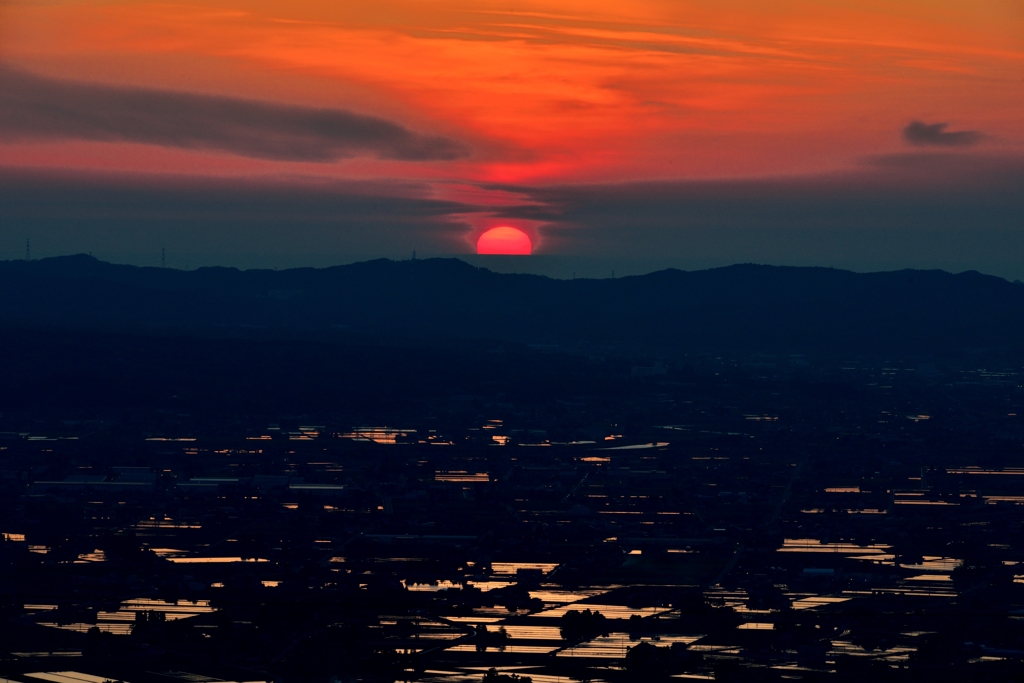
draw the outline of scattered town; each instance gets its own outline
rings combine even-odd
[[[612,393],[523,400],[497,395],[453,395],[393,421],[385,414],[240,416],[221,424],[169,411],[88,419],[5,412],[0,437],[0,677],[20,683],[323,681],[513,682],[707,680],[729,681],[1008,680],[1024,674],[1024,373],[1021,368],[764,357],[729,359],[706,356],[615,366],[632,391],[627,401]]]

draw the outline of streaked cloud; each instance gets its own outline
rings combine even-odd
[[[942,13],[923,13],[892,0],[863,4],[784,2],[774,3],[650,0],[630,3],[535,0],[513,7],[492,0],[454,5],[436,0],[383,0],[368,5],[307,0],[271,5],[233,0],[193,4],[53,0],[58,5],[19,4],[5,14],[4,59],[47,72],[164,89],[195,90],[280,102],[300,101],[327,108],[379,113],[414,131],[442,132],[472,145],[473,155],[460,162],[386,170],[386,176],[445,178],[461,182],[548,183],[610,182],[637,179],[790,175],[848,167],[863,155],[893,152],[906,143],[893,133],[924,111],[939,110],[944,120],[973,122],[1002,147],[1022,147],[1016,113],[1024,104],[1024,92],[1019,88],[1022,48],[1011,17],[979,10],[976,2],[953,0]],[[35,153],[54,166],[60,150],[52,145]],[[68,149],[66,165],[80,164],[86,153]]]
[[[946,131],[948,123],[939,123],[929,124],[915,120],[908,124],[903,130],[904,139],[912,145],[925,146],[957,147],[974,145],[983,139],[983,134],[977,131],[968,130],[958,131]]]
[[[304,107],[256,100],[133,87],[121,87],[46,78],[0,64],[0,139],[72,139],[141,143],[176,148],[223,151],[247,157],[287,161],[328,162],[357,155],[404,161],[443,161],[467,156],[467,146],[450,138],[420,134],[388,120],[337,109]]]

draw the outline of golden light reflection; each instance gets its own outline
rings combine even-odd
[[[355,441],[367,441],[376,443],[393,445],[399,443],[398,439],[406,437],[416,433],[416,430],[410,429],[397,429],[385,427],[363,427],[340,435],[341,438],[351,439]]]

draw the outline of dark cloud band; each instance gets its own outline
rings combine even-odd
[[[627,259],[688,268],[717,266],[746,261],[790,265],[828,265],[859,270],[885,270],[909,267],[961,270],[972,269],[1024,280],[1024,194],[1024,158],[930,152],[878,158],[856,171],[817,176],[740,180],[659,182],[537,187],[501,187],[527,195],[536,203],[502,210],[504,216],[541,222],[542,245],[546,252],[604,259],[609,268],[624,268]]]
[[[293,161],[328,162],[347,157],[370,155],[386,159],[413,161],[451,160],[465,156],[468,150],[462,143],[445,137],[422,135],[388,120],[339,110],[292,106],[253,100],[168,91],[81,83],[45,78],[0,64],[0,137],[9,139],[40,138],[135,142],[175,148],[220,150],[248,157]]]
[[[97,257],[140,263],[137,254],[158,254],[164,246],[169,254],[191,254],[192,265],[331,265],[358,257],[408,257],[414,248],[421,253],[448,253],[457,249],[467,228],[450,217],[470,209],[462,204],[432,198],[429,186],[391,181],[329,181],[313,177],[199,178],[123,174],[54,172],[0,167],[0,259],[23,256],[25,239],[31,237],[33,253],[40,256],[93,251]],[[21,252],[11,252],[12,245],[19,245]]]
[[[922,146],[935,146],[950,147],[974,145],[982,140],[984,136],[979,131],[946,131],[947,123],[939,123],[929,124],[914,120],[903,129],[904,139],[911,144]]]

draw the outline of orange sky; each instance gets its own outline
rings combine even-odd
[[[361,157],[325,162],[265,160],[201,149],[183,149],[142,143],[58,139],[0,140],[2,165],[220,175],[304,175],[427,182],[442,199],[475,195],[484,204],[516,203],[521,197],[487,191],[488,183],[543,184],[790,175],[854,168],[868,157],[907,150],[900,132],[911,120],[949,123],[949,129],[981,131],[980,149],[1018,155],[1024,146],[1024,5],[1018,0],[880,0],[755,2],[751,0],[513,1],[378,0],[373,3],[297,0],[286,2],[215,0],[178,3],[10,0],[0,7],[0,60],[38,75],[102,83],[213,94],[348,110],[378,116],[415,131],[463,141],[472,153],[456,160],[400,161]]]

